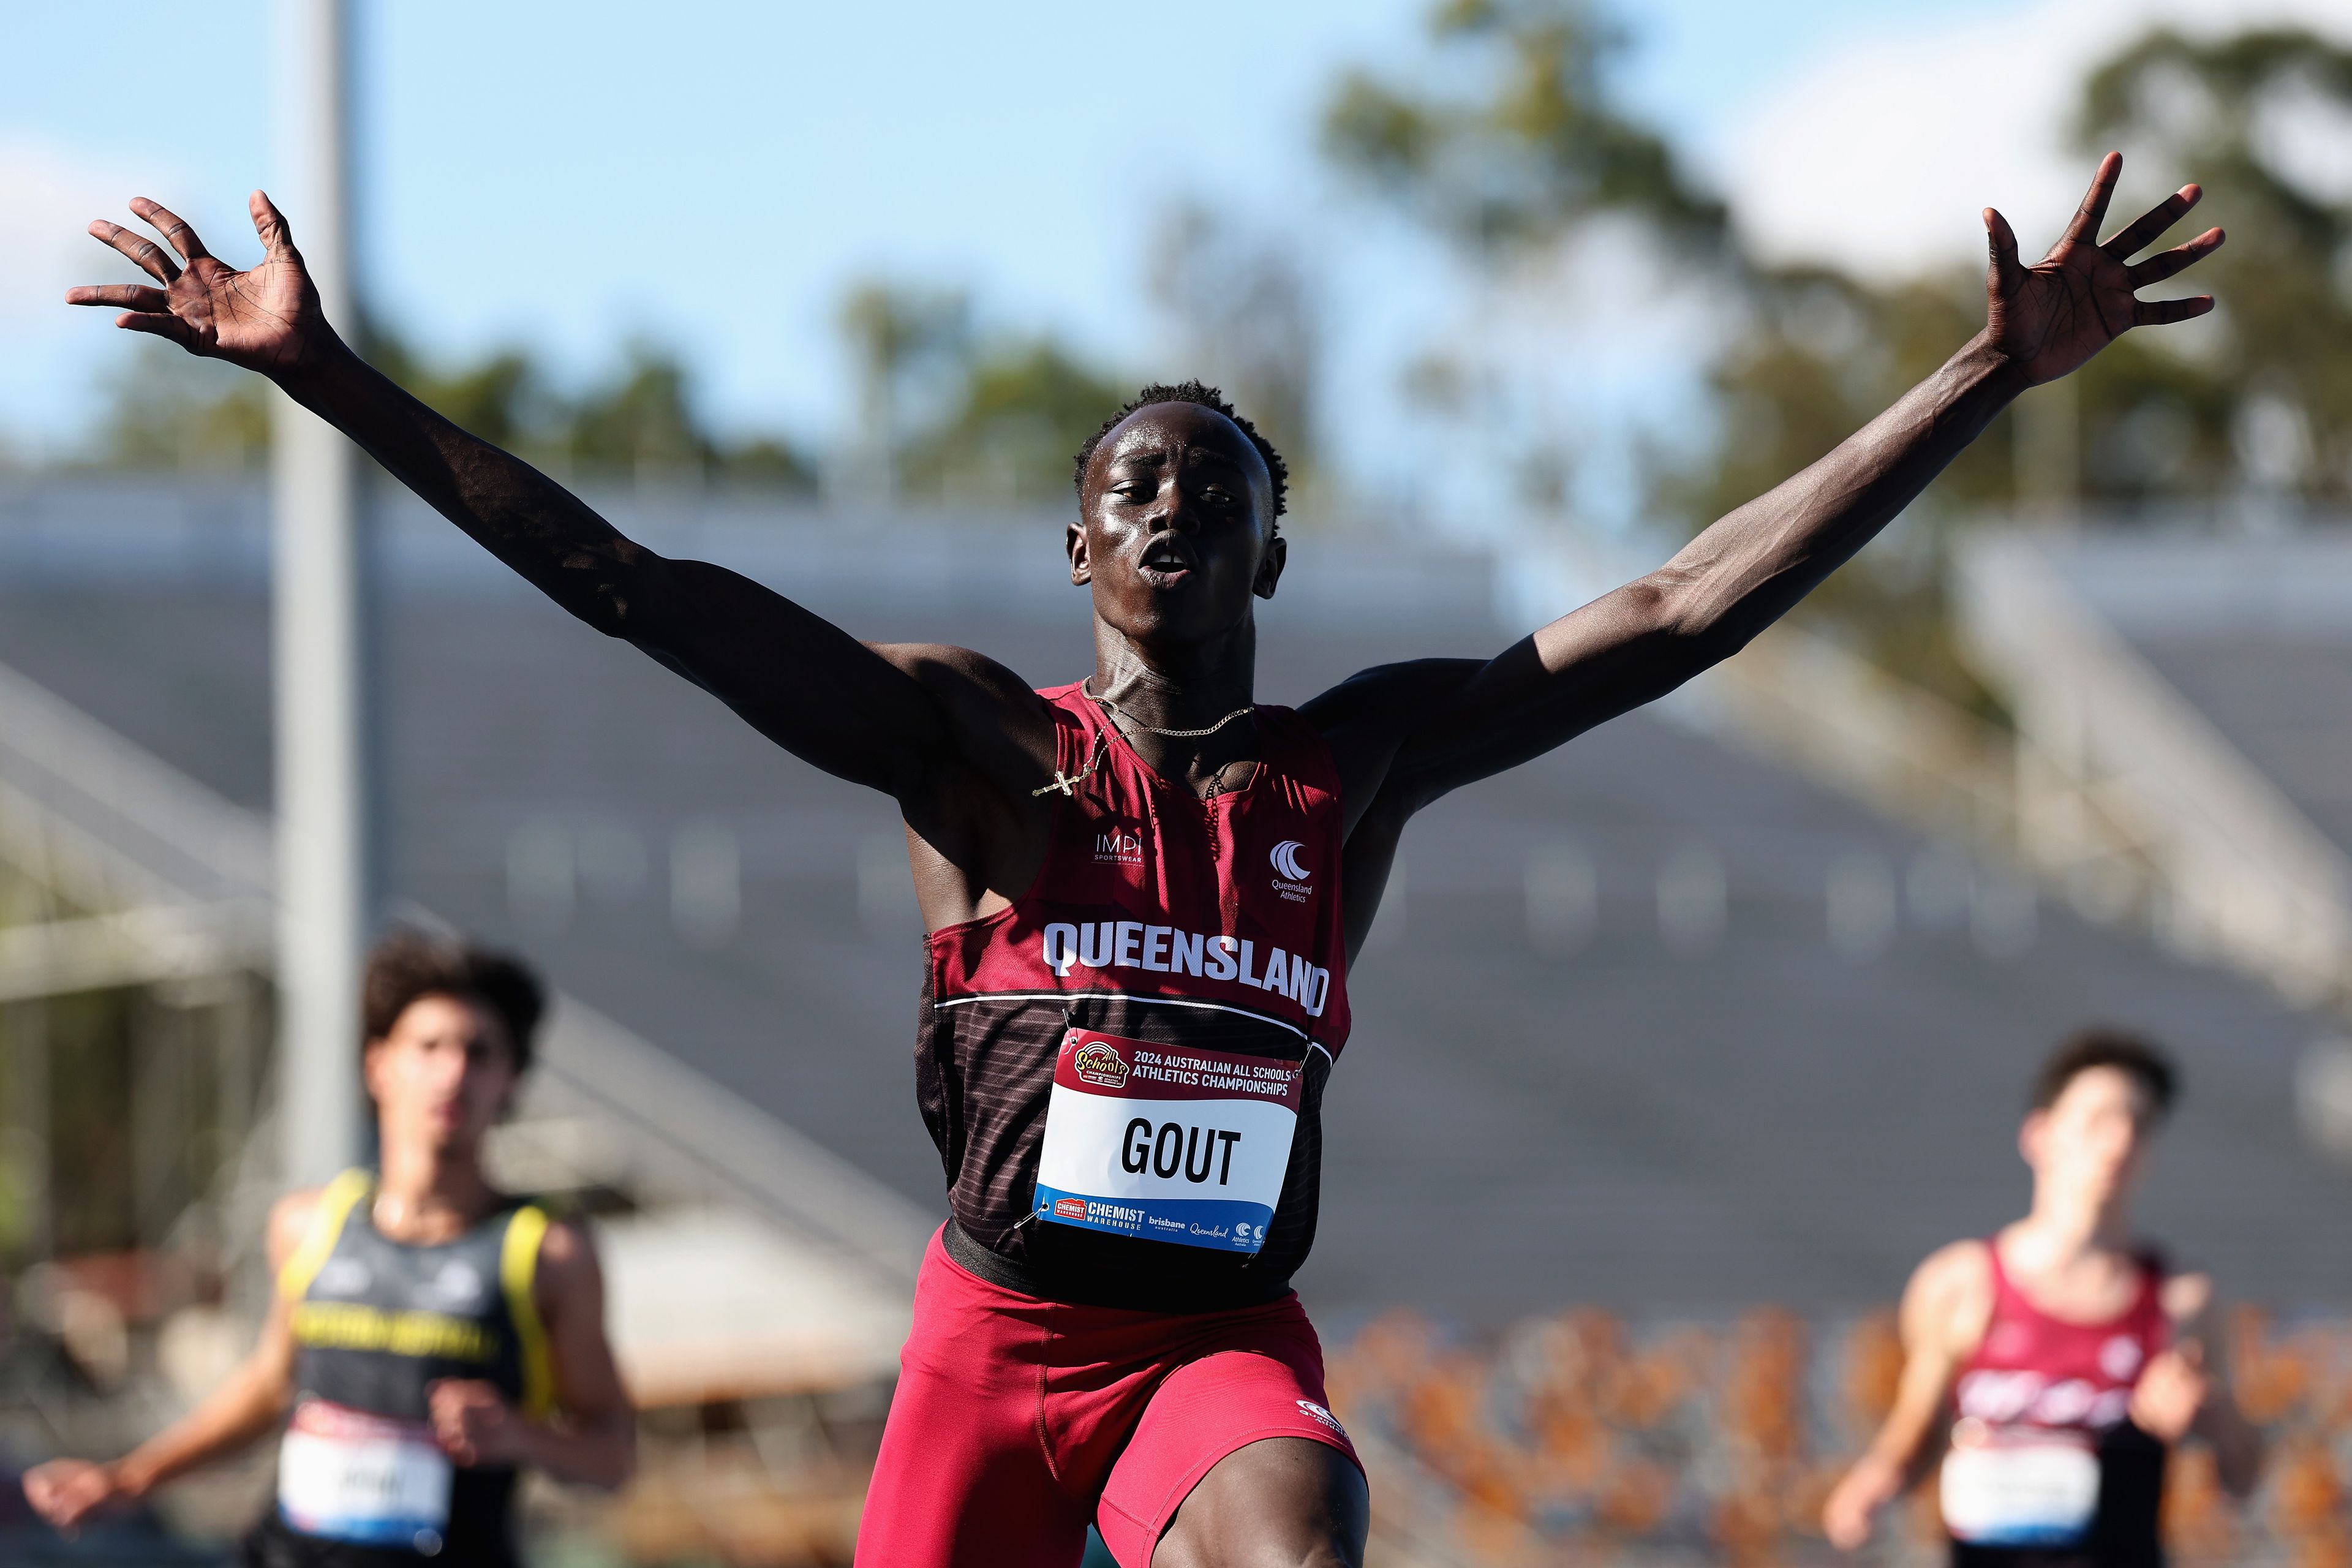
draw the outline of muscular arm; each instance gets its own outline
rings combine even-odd
[[[1937,371],[1826,457],[1711,525],[1664,566],[1559,619],[1484,664],[1368,672],[1369,689],[1336,692],[1324,718],[1360,795],[1366,785],[1396,795],[1402,811],[1542,753],[1596,724],[1662,695],[1742,647],[1876,535],[2024,388],[2068,373],[2131,326],[2183,320],[2210,308],[2210,299],[2142,303],[2132,290],[2171,276],[2221,243],[2219,229],[2133,267],[2125,263],[2195,204],[2197,187],[2185,188],[2101,247],[2095,237],[2121,164],[2111,153],[2063,238],[2039,264],[2021,267],[2007,223],[1989,210],[1988,327]],[[1377,711],[1390,717],[1349,727],[1342,716]]]
[[[630,642],[717,696],[778,743],[826,772],[908,800],[950,759],[1013,786],[1034,782],[1040,758],[1051,760],[1051,725],[1033,694],[989,662],[962,650],[866,645],[780,595],[731,572],[702,563],[670,560],[626,538],[577,498],[520,459],[460,430],[361,361],[328,324],[282,216],[257,192],[250,205],[266,256],[259,266],[239,272],[213,258],[185,223],[150,201],[131,204],[186,259],[184,268],[152,241],[101,220],[91,230],[163,286],[100,286],[71,290],[69,302],[123,307],[118,324],[269,375],[292,397],[352,437],[386,469],[508,565],[589,626]]]
[[[172,1479],[236,1454],[271,1431],[291,1397],[295,1350],[289,1301],[273,1290],[269,1310],[256,1349],[224,1382],[184,1416],[121,1459],[102,1465],[66,1459],[37,1467],[24,1478],[27,1500],[49,1522],[69,1530],[102,1507],[137,1500]],[[267,1249],[273,1279],[301,1243],[315,1206],[316,1192],[303,1192],[282,1199],[271,1212]]]

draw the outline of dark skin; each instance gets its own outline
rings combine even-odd
[[[1024,679],[974,651],[940,645],[863,643],[763,585],[710,563],[665,558],[625,538],[557,483],[444,420],[358,359],[326,323],[283,216],[257,192],[250,205],[265,258],[245,272],[213,258],[185,223],[151,201],[131,205],[172,247],[102,220],[90,232],[142,267],[153,283],[75,289],[69,302],[120,308],[116,323],[268,374],[492,552],[590,626],[631,643],[715,695],[794,756],[898,802],[924,921],[933,930],[999,911],[1032,882],[1045,856],[1055,805],[1054,731],[1046,707]],[[2020,392],[2073,371],[2126,330],[2202,315],[2210,298],[2142,302],[2133,292],[2173,276],[2222,243],[2218,228],[2133,265],[2200,197],[2189,185],[2102,244],[2097,239],[2122,162],[2109,153],[2064,234],[2040,262],[2023,265],[2007,222],[1988,208],[1988,326],[1937,372],[1828,456],[1706,530],[1670,562],[1486,659],[1428,659],[1365,669],[1300,709],[1336,759],[1348,833],[1342,879],[1349,961],[1371,926],[1402,831],[1416,811],[1454,789],[1514,766],[1666,692],[1740,648],[1874,536]],[[1097,663],[1089,686],[1150,765],[1203,796],[1243,786],[1255,765],[1259,736],[1246,717],[1202,740],[1161,738],[1140,727],[1199,729],[1255,700],[1255,603],[1277,592],[1287,547],[1275,531],[1271,474],[1252,443],[1223,415],[1181,403],[1138,409],[1106,437],[1086,472],[1067,542],[1072,581],[1092,595]],[[1295,1438],[1247,1446],[1216,1467],[1181,1510],[1154,1559],[1168,1568],[1237,1564],[1270,1550],[1280,1562],[1360,1563],[1366,1516],[1360,1475],[1332,1449]]]

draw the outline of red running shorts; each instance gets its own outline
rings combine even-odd
[[[1171,1315],[1045,1301],[988,1283],[951,1260],[935,1234],[918,1278],[912,1324],[860,1526],[856,1562],[868,1568],[1076,1568],[1091,1521],[1123,1568],[1147,1568],[1155,1544],[1190,1490],[1224,1457],[1260,1438],[1302,1437],[1337,1448],[1360,1464],[1344,1430],[1328,1411],[1320,1344],[1294,1293],[1268,1304],[1201,1314]]]

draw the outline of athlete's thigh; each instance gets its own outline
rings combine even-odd
[[[1104,1487],[1096,1519],[1122,1568],[1147,1568],[1147,1564],[1355,1561],[1354,1555],[1329,1556],[1318,1541],[1360,1552],[1362,1509],[1349,1512],[1349,1499],[1363,1500],[1362,1477],[1345,1431],[1327,1407],[1320,1352],[1311,1327],[1293,1303],[1253,1322],[1237,1325],[1225,1348],[1195,1356],[1172,1370],[1153,1394]],[[1314,1547],[1294,1558],[1233,1556],[1234,1531],[1254,1521],[1249,1541]]]
[[[1221,1459],[1183,1500],[1150,1561],[1153,1568],[1361,1568],[1369,1525],[1369,1491],[1362,1473],[1346,1454],[1318,1440],[1274,1436],[1251,1443]]]
[[[1090,1499],[1074,1495],[1055,1477],[1041,1440],[1037,1324],[990,1309],[991,1292],[948,1260],[935,1237],[919,1277],[912,1322],[860,1523],[856,1560],[865,1568],[1076,1568],[1083,1554]]]
[[[856,1562],[866,1568],[1075,1568],[1083,1556],[1088,1510],[1056,1485],[1040,1447],[1034,1396],[975,1397],[971,1384],[929,1368],[906,1367],[896,1388],[860,1522]]]

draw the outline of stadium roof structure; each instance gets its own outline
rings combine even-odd
[[[1310,1306],[1343,1316],[1402,1302],[1480,1323],[1581,1301],[1701,1310],[1765,1300],[1818,1308],[1885,1300],[1930,1247],[2012,1218],[2026,1196],[2012,1136],[2030,1069],[2063,1032],[2091,1020],[2149,1029],[2183,1059],[2188,1089],[2144,1209],[2151,1228],[2241,1293],[2283,1302],[2341,1299],[2352,1233],[2352,1179],[2307,1152],[2295,1133],[2292,1073],[2321,1024],[2244,980],[2083,921],[1957,847],[1928,843],[1816,786],[1664,718],[1642,714],[1436,805],[1406,834],[1399,893],[1350,981],[1357,1023],[1328,1097],[1321,1237],[1298,1284]],[[940,1208],[940,1167],[910,1102],[920,942],[893,809],[779,752],[704,694],[536,598],[440,523],[385,500],[382,635],[391,890],[541,960],[563,989],[918,1205]],[[234,800],[266,809],[271,768],[260,498],[238,489],[82,484],[0,497],[0,661]],[[771,582],[867,638],[962,641],[1049,685],[1089,668],[1086,607],[1060,565],[1057,520],[867,521],[637,498],[614,501],[614,519],[660,549],[718,559]],[[1261,616],[1261,695],[1294,701],[1367,663],[1497,648],[1496,561],[1467,550],[1311,530],[1293,540],[1289,582]]]

